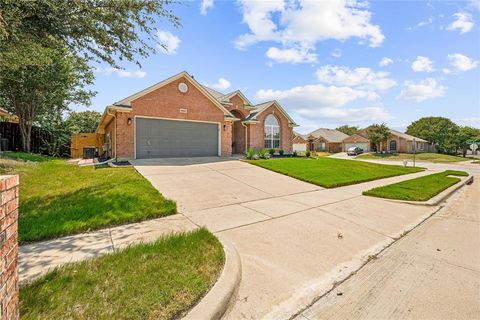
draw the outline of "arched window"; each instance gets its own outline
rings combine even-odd
[[[395,140],[391,140],[390,143],[390,151],[392,152],[396,152],[397,150],[397,142]]]
[[[264,144],[265,148],[269,149],[272,148],[279,148],[280,146],[280,128],[279,123],[277,119],[274,115],[271,114],[266,117],[264,125]]]

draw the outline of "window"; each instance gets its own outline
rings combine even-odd
[[[395,140],[391,140],[390,143],[390,149],[391,153],[393,151],[394,153],[397,149],[397,142]]]
[[[280,127],[278,121],[276,117],[270,114],[266,117],[264,125],[264,147],[268,149],[275,148],[279,148],[280,146]]]

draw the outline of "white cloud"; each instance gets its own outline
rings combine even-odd
[[[139,70],[126,70],[110,67],[106,68],[97,68],[96,67],[95,72],[100,73],[107,75],[109,75],[113,73],[122,78],[142,78],[146,76],[146,72]]]
[[[202,15],[206,15],[209,9],[213,7],[214,1],[215,0],[202,0],[201,3],[200,8],[200,12]]]
[[[219,78],[217,82],[213,84],[210,85],[211,87],[215,89],[222,90],[228,89],[231,85],[231,83],[227,80],[224,78]]]
[[[416,60],[412,63],[411,67],[413,71],[418,72],[432,72],[436,69],[433,68],[433,62],[427,57],[421,56],[417,56]]]
[[[396,85],[396,81],[392,79],[388,78],[389,74],[388,72],[375,72],[369,68],[363,67],[353,69],[343,66],[335,66],[328,65],[320,67],[316,72],[317,79],[321,82],[339,86],[355,87],[360,89],[375,90],[386,90]]]
[[[379,65],[379,66],[384,67],[388,66],[389,64],[393,64],[393,60],[392,59],[387,57],[384,57],[380,60]]]
[[[378,98],[378,95],[374,92],[362,90],[359,90],[348,87],[327,86],[320,84],[313,84],[311,85],[299,86],[284,90],[263,89],[258,91],[255,96],[257,100],[261,101],[274,100],[278,100],[283,104],[297,108],[310,108],[341,107],[348,103],[359,99],[374,100]]]
[[[480,0],[470,0],[469,4],[469,8],[470,7],[474,9],[480,10]]]
[[[479,61],[475,61],[468,57],[462,54],[456,53],[454,54],[448,54],[447,58],[450,62],[450,64],[454,70],[454,71],[459,72],[468,71],[477,68],[479,64]]]
[[[243,15],[243,22],[248,25],[250,32],[239,36],[235,43],[237,49],[245,49],[252,44],[263,41],[272,41],[281,43],[284,48],[301,48],[306,51],[314,48],[317,42],[329,39],[344,41],[353,37],[359,38],[363,41],[368,41],[372,47],[380,46],[385,38],[379,26],[371,23],[371,13],[363,3],[352,0],[301,1],[296,2],[284,0],[256,1],[240,0],[241,8]]]
[[[284,90],[280,90],[266,89],[257,91],[255,97],[258,101],[277,100],[285,107],[297,118],[303,119],[302,124],[314,120],[323,120],[321,121],[353,123],[365,121],[382,121],[389,118],[388,112],[383,108],[379,106],[359,107],[346,107],[347,104],[360,100],[373,101],[380,97],[374,92],[365,90],[360,90],[348,87],[326,86],[322,84],[313,84],[311,85],[299,86]],[[317,122],[314,127],[319,127]]]
[[[267,50],[266,55],[268,58],[278,63],[290,63],[294,64],[303,63],[313,63],[317,62],[317,55],[313,53],[308,52],[308,50],[304,49],[297,49],[293,48],[285,49],[281,49],[274,47],[272,47]]]
[[[418,23],[413,27],[407,27],[407,30],[412,30],[423,27],[429,25],[433,23],[435,19],[434,17],[430,17],[426,20],[421,21]]]
[[[335,58],[340,58],[342,55],[342,50],[337,48],[331,52],[331,56]]]
[[[432,78],[428,78],[417,83],[410,81],[405,81],[404,86],[399,96],[397,96],[397,99],[402,100],[414,100],[417,102],[421,102],[425,100],[444,96],[446,87],[437,84],[436,80]]]
[[[378,121],[384,121],[391,118],[387,110],[382,107],[347,108],[332,108],[329,107],[325,108],[320,108],[315,110],[307,109],[299,109],[295,111],[301,117],[309,119],[318,119],[324,121],[340,123],[347,123],[351,124],[356,123],[370,123]],[[318,128],[318,124],[317,122],[316,128]]]
[[[474,25],[473,19],[471,14],[467,12],[458,12],[453,15],[454,16],[456,20],[451,23],[447,28],[447,30],[454,31],[459,29],[461,34],[471,31]]]
[[[157,32],[157,36],[160,43],[158,44],[158,48],[160,48],[164,53],[169,55],[176,54],[176,50],[177,50],[181,41],[179,38],[168,31],[164,31],[158,30]]]

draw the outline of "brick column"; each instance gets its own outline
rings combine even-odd
[[[15,320],[19,318],[18,306],[19,294],[18,269],[17,258],[18,260],[18,210],[19,178],[17,175],[0,176],[0,320]]]

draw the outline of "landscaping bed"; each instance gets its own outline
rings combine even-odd
[[[468,173],[462,171],[446,170],[446,171],[421,177],[385,186],[375,188],[363,192],[364,195],[392,199],[415,201],[427,201],[449,187],[461,181],[459,178],[453,177],[449,177],[449,175],[462,176],[468,176]]]
[[[80,167],[74,164],[69,164],[63,159],[34,155],[14,153],[4,153],[2,157],[33,160],[28,162],[9,159],[0,159],[0,174],[20,174],[19,240],[23,242],[38,241],[103,228],[109,226],[133,222],[170,215],[176,213],[176,205],[173,201],[166,199],[145,179],[131,167],[119,168],[114,168],[107,166],[92,166]]]
[[[364,162],[330,158],[326,157],[322,157],[317,159],[299,158],[279,159],[259,160],[249,161],[251,164],[296,178],[300,180],[315,184],[327,188],[332,188],[385,178],[395,176],[423,171],[423,168],[417,168],[387,165]]]
[[[21,289],[20,294],[20,313],[23,319],[172,319],[177,318],[194,306],[197,302],[214,284],[222,269],[224,262],[224,252],[221,244],[207,229],[200,229],[192,232],[163,238],[152,244],[135,245],[122,251],[93,259],[71,264],[58,268]]]
[[[421,161],[437,163],[445,163],[466,161],[470,159],[462,157],[451,155],[435,153],[419,153],[415,155],[416,161]],[[390,160],[395,161],[400,161],[404,160],[413,161],[413,154],[398,153],[387,153],[383,154],[379,153],[369,153],[357,156],[357,158],[362,159]]]

